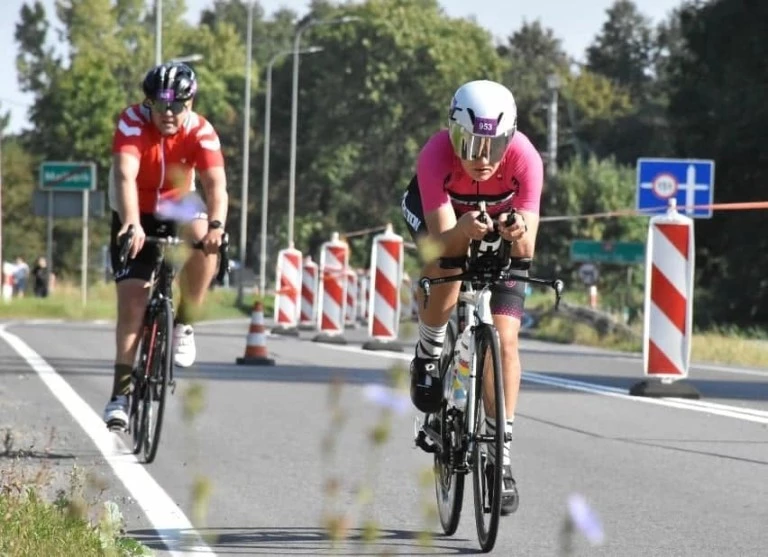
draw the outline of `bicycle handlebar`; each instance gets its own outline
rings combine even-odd
[[[467,270],[458,275],[436,278],[422,277],[419,281],[419,286],[424,293],[424,307],[426,307],[430,294],[431,286],[453,282],[479,282],[490,284],[514,280],[534,284],[550,287],[555,291],[556,298],[555,305],[555,309],[558,309],[564,287],[563,281],[559,279],[545,279],[516,274],[514,273],[520,269],[510,268],[502,270]]]
[[[462,273],[454,276],[434,278],[422,277],[419,281],[419,285],[424,293],[424,306],[426,307],[432,285],[454,282],[466,282],[491,284],[513,280],[551,287],[555,292],[556,297],[555,310],[559,307],[564,286],[563,280],[557,279],[544,279],[515,274],[515,271],[524,271],[530,268],[532,260],[527,258],[510,257],[509,250],[510,243],[506,240],[502,241],[507,247],[502,250],[500,260],[494,257],[490,264],[485,264],[474,257],[470,260],[467,256],[439,258],[440,268],[455,268],[462,269]],[[491,218],[486,211],[486,203],[482,201],[478,203],[480,211],[477,220],[486,224],[490,222],[492,230],[486,237],[486,241],[497,241],[502,226],[509,226],[515,222],[515,210],[511,209],[503,224],[498,220]],[[472,241],[470,245],[470,253],[479,246],[480,241]],[[487,238],[491,234],[496,234],[497,238]],[[473,269],[469,262],[479,266]],[[506,260],[505,264],[501,265],[500,261]]]
[[[150,236],[145,236],[145,242],[158,245],[179,245],[184,244],[188,245],[193,249],[203,250],[203,242],[199,241],[191,242],[175,236],[166,236],[162,237]],[[221,282],[229,269],[229,259],[228,255],[229,241],[229,237],[228,233],[224,233],[219,248],[220,259],[216,277],[216,282]],[[116,239],[120,247],[119,254],[119,261],[120,265],[125,265],[134,235],[134,228],[132,224],[124,234]]]

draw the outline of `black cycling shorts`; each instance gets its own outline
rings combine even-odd
[[[490,303],[492,315],[505,315],[521,319],[524,311],[525,291],[525,283],[517,281],[511,281],[495,285],[491,289],[492,293]],[[414,176],[408,186],[402,198],[401,208],[405,222],[414,242],[416,242],[428,233],[423,210],[417,177]],[[520,273],[527,275],[527,271]]]
[[[146,243],[134,259],[128,259],[125,266],[121,269],[119,262],[119,246],[117,240],[117,235],[123,225],[117,212],[113,211],[112,214],[110,248],[111,263],[115,282],[120,282],[127,279],[140,279],[147,282],[151,279],[159,253],[159,246]],[[177,234],[176,222],[170,221],[161,221],[152,214],[140,214],[140,222],[146,236],[165,236]]]

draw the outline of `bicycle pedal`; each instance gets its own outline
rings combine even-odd
[[[171,390],[171,395],[175,394],[176,385],[176,381],[175,380],[171,380],[168,384]]]
[[[417,436],[415,440],[415,446],[430,454],[434,454],[437,450],[437,446],[435,444],[428,442],[426,434],[422,431],[420,431]]]

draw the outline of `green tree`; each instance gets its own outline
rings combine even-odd
[[[509,37],[507,45],[499,46],[499,53],[508,63],[504,71],[504,83],[513,91],[518,107],[518,126],[532,141],[536,145],[545,146],[547,134],[547,79],[552,74],[562,76],[568,74],[568,58],[562,47],[561,42],[550,28],[545,28],[538,20],[531,23],[525,23]]]
[[[670,156],[673,150],[671,137],[666,118],[666,99],[664,82],[660,79],[659,62],[663,62],[662,47],[670,46],[669,40],[673,37],[664,26],[660,27],[658,31],[654,29],[649,18],[642,14],[632,0],[617,0],[607,11],[608,18],[597,37],[587,50],[587,68],[610,79],[614,84],[630,93],[633,109],[606,125],[598,126],[592,136],[595,153],[602,157],[613,154],[621,164],[634,164],[637,158],[643,156]],[[663,31],[661,43],[658,36]]]
[[[568,146],[570,152],[582,157],[594,156],[607,157],[615,152],[615,134],[613,130],[621,120],[634,112],[632,101],[626,90],[617,86],[605,76],[593,72],[585,68],[581,68],[576,72],[571,72],[565,76],[560,90],[565,117],[560,118],[563,139],[561,151],[565,151]]]
[[[616,164],[612,158],[600,160],[593,156],[588,159],[575,158],[559,171],[556,179],[545,186],[542,198],[542,212],[545,216],[537,238],[536,273],[554,273],[568,280],[568,290],[579,288],[580,281],[576,275],[579,265],[570,261],[570,245],[573,240],[582,239],[605,241],[645,241],[647,233],[647,218],[636,217],[587,219],[573,218],[569,220],[547,221],[545,215],[572,216],[585,215],[623,209],[633,206],[635,175],[633,168]],[[608,293],[616,290],[621,292],[621,300],[612,298],[612,302],[621,302],[626,294],[623,286],[626,282],[626,266],[601,265],[600,289]],[[635,273],[635,288],[641,283],[641,273]]]
[[[301,64],[299,118],[297,198],[296,202],[297,230],[317,230],[304,224],[322,219],[324,236],[297,237],[300,248],[313,252],[330,230],[360,229],[392,221],[401,230],[399,200],[413,172],[417,152],[431,134],[444,126],[451,95],[462,82],[480,78],[502,79],[503,62],[496,52],[490,34],[472,21],[448,18],[435,1],[373,0],[359,5],[336,9],[322,3],[326,20],[347,14],[358,16],[360,20],[348,24],[315,26],[307,31],[304,43],[323,46],[323,52],[312,55],[312,62]],[[285,179],[288,162],[288,125],[273,128],[274,192],[283,192],[273,205],[276,209],[272,214],[285,214]],[[290,122],[290,63],[275,71],[275,82],[273,122]]]
[[[592,70],[612,79],[632,92],[634,97],[642,97],[647,87],[652,81],[655,46],[653,29],[649,19],[640,13],[635,3],[631,0],[617,0],[607,11],[608,18],[592,45],[586,49],[587,66]]]
[[[767,86],[765,61],[768,57],[768,46],[762,39],[768,18],[768,4],[761,2],[743,2],[732,0],[721,0],[704,4],[690,1],[680,13],[681,34],[686,47],[672,54],[669,67],[671,88],[670,113],[678,155],[695,158],[710,158],[716,161],[715,202],[764,201],[768,177],[768,158],[764,146],[764,131],[768,125],[768,107],[765,102]],[[716,212],[713,218],[696,221],[698,285],[704,289],[695,313],[699,324],[768,325],[768,285],[765,255],[768,251],[768,229],[764,211]]]
[[[47,159],[95,161],[98,165],[99,187],[106,187],[114,127],[118,113],[129,104],[141,101],[141,80],[154,61],[154,14],[146,14],[142,0],[62,0],[57,3],[57,14],[63,25],[63,36],[66,41],[67,60],[57,59],[45,46],[51,21],[40,2],[22,8],[16,34],[19,50],[17,64],[23,89],[36,95],[31,113],[33,128],[24,138],[32,157],[38,161]],[[221,134],[229,170],[235,167],[240,151],[234,139],[242,129],[239,117],[242,97],[245,56],[236,27],[223,23],[214,27],[194,28],[181,19],[186,8],[183,0],[164,0],[163,52],[171,57],[194,53],[203,54],[204,62],[197,67],[201,91],[195,108],[204,113],[214,124]],[[56,247],[54,263],[67,271],[79,266],[79,223],[60,222],[56,226]],[[107,219],[93,227],[92,245],[98,246],[107,241]]]
[[[32,210],[32,197],[37,183],[32,179],[34,163],[32,158],[25,150],[18,138],[2,136],[2,228],[3,260],[8,261],[22,256],[29,264],[35,258],[45,254],[44,241],[45,222],[43,218],[34,216]]]

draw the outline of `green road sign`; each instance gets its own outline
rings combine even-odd
[[[39,188],[42,190],[65,191],[73,191],[96,190],[96,165],[92,162],[68,162],[46,161],[40,164],[39,175]]]
[[[643,263],[645,260],[645,244],[641,242],[622,242],[579,240],[575,240],[571,242],[570,251],[570,256],[572,261],[577,262],[597,262],[621,264],[632,264]]]

